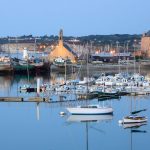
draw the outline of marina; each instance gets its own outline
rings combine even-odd
[[[28,83],[28,79],[25,77],[16,77],[12,78],[0,76],[1,84],[6,85],[1,88],[0,97],[4,97],[8,101],[4,101],[0,102],[1,134],[0,139],[6,141],[4,140],[9,140],[10,144],[6,146],[2,143],[0,147],[4,147],[8,149],[16,149],[16,143],[17,145],[17,149],[29,149],[33,147],[40,150],[43,146],[46,149],[59,149],[62,147],[65,149],[80,149],[78,150],[86,149],[87,144],[86,139],[87,133],[86,124],[88,128],[88,143],[89,149],[120,149],[123,145],[124,149],[130,149],[129,147],[133,146],[133,149],[139,150],[143,149],[148,150],[149,144],[149,131],[150,127],[149,122],[145,123],[124,124],[123,126],[117,122],[124,116],[129,115],[130,110],[131,99],[133,103],[133,111],[136,105],[136,110],[140,108],[148,108],[145,112],[140,113],[150,119],[149,104],[150,106],[149,95],[130,96],[130,95],[121,96],[120,100],[114,100],[114,99],[102,101],[97,102],[97,98],[90,100],[76,100],[72,93],[67,99],[62,96],[67,96],[66,92],[49,93],[45,93],[41,92],[38,95],[37,92],[21,92],[17,90],[23,84]],[[80,105],[84,106],[85,105],[98,104],[102,106],[112,106],[113,110],[114,110],[113,114],[103,115],[72,115],[67,111],[66,107],[76,107]],[[56,82],[64,80],[64,75],[55,74],[55,78]],[[30,82],[36,88],[36,81],[31,75]],[[49,81],[49,77],[45,77],[40,80],[45,83]],[[137,144],[130,143],[131,133],[132,134],[133,142]],[[17,97],[22,99],[12,102],[11,100],[15,98],[17,100]],[[57,140],[59,136],[64,140]],[[64,115],[60,115],[60,112],[65,112]],[[142,140],[142,145],[137,141]],[[41,98],[47,97],[47,101]],[[8,94],[11,99],[7,99]],[[119,138],[120,142],[116,144]],[[51,101],[48,97],[51,96]],[[67,79],[70,78],[68,74]],[[36,141],[31,140],[34,138]],[[115,138],[110,138],[113,136]],[[69,144],[64,144],[67,142]],[[26,144],[23,142],[26,141]]]
[[[0,19],[1,17],[0,26],[0,150],[150,150],[150,42],[150,21],[149,17],[150,11],[150,0],[127,0],[123,1],[115,0],[54,0],[0,0]]]
[[[96,65],[89,61],[88,53],[86,56],[85,62],[76,62],[76,57],[70,48],[63,44],[62,31],[61,29],[59,36],[59,44],[46,58],[40,57],[35,59],[25,48],[19,58],[2,59],[3,61],[6,59],[9,64],[13,69],[7,75],[4,70],[1,70],[2,74],[0,76],[0,103],[1,133],[0,140],[4,141],[9,140],[11,145],[5,145],[6,149],[30,149],[31,146],[34,149],[69,149],[73,150],[94,149],[120,149],[127,150],[129,146],[128,141],[133,132],[138,140],[136,140],[136,150],[144,149],[145,150],[149,147],[149,142],[147,137],[149,137],[149,125],[148,121],[150,117],[149,105],[150,91],[150,82],[149,71],[143,67],[141,67],[139,72],[138,61],[132,65],[110,64]],[[64,53],[60,52],[62,57],[58,57],[58,52],[63,49]],[[142,138],[142,146],[137,141]],[[65,56],[70,56],[70,60]],[[140,136],[136,133],[139,133],[143,136]],[[22,142],[26,140],[26,144]],[[1,147],[5,147],[2,143]],[[130,145],[132,148],[132,143]]]

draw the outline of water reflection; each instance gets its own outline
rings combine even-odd
[[[113,119],[113,115],[70,115],[67,120],[67,121],[72,122],[96,122],[109,121]]]
[[[139,129],[140,127],[144,125],[144,124],[141,123],[141,125],[136,125],[138,126],[132,127],[130,129],[130,141],[131,145],[130,143],[130,149],[132,150],[136,149],[134,150],[138,149],[136,147],[136,143],[134,141],[135,137],[136,139],[138,135],[137,136],[138,133],[142,134],[147,133],[146,130],[143,130]],[[137,128],[138,128],[138,129],[137,130]],[[133,136],[133,134],[134,134],[134,135]],[[141,138],[141,140],[142,140],[142,139]]]
[[[113,115],[71,115],[67,118],[67,122],[74,123],[76,123],[77,122],[82,124],[83,125],[82,132],[84,132],[85,145],[85,149],[87,150],[91,149],[91,146],[93,150],[94,148],[95,147],[91,144],[93,140],[93,138],[91,138],[91,136],[94,136],[94,140],[95,138],[96,140],[96,135],[91,135],[92,132],[96,132],[101,134],[106,134],[105,129],[102,128],[102,125],[100,129],[99,124],[101,122],[106,123],[110,122],[113,118]]]
[[[0,149],[14,150],[23,149],[21,150],[30,149],[34,149],[39,150],[43,149],[50,150],[50,149],[57,150],[63,150],[67,149],[76,150],[76,149],[81,150],[85,149],[86,144],[86,149],[97,150],[102,149],[106,150],[115,149],[129,150],[130,148],[136,150],[142,150],[140,149],[148,150],[150,146],[149,139],[149,133],[150,127],[149,123],[146,124],[142,123],[125,125],[120,128],[117,123],[119,119],[130,111],[129,101],[129,97],[122,97],[120,101],[113,101],[114,116],[110,115],[102,115],[104,116],[96,115],[92,116],[74,115],[66,116],[61,118],[59,115],[60,110],[64,112],[66,107],[70,106],[84,105],[86,101],[78,101],[53,103],[49,104],[41,103],[10,103],[0,102],[0,110],[1,126],[0,131],[1,135],[0,138],[1,142]],[[1,89],[0,96],[15,96],[17,92],[18,87],[22,84],[27,83],[27,76],[0,76],[0,83]],[[150,105],[149,97],[148,95],[144,98],[142,95],[140,98],[140,105],[136,105],[136,110],[139,106],[144,108]],[[54,74],[54,78],[56,83],[58,76],[58,81],[62,81],[64,79],[64,75]],[[41,76],[41,82],[50,82],[49,76]],[[36,85],[36,76],[30,76],[30,80],[31,84]],[[150,119],[150,114],[149,110],[144,114]],[[17,95],[26,97],[31,96],[23,93]],[[65,126],[66,122],[70,125]],[[69,74],[68,79],[72,77]],[[60,141],[58,137],[60,137]]]
[[[143,125],[144,126],[148,124],[145,122],[141,122],[143,123],[129,123],[120,125],[126,130],[124,131],[129,131],[130,137],[130,150],[139,149],[139,146],[138,149],[136,145],[137,145],[134,141],[133,143],[134,139],[141,138],[138,140],[142,141],[143,139],[142,140],[140,135],[139,137],[139,133],[141,135],[145,133],[147,133],[147,131],[142,129]],[[141,145],[140,146],[141,148]]]
[[[142,126],[147,125],[147,123],[145,122],[141,123],[131,123],[125,124],[121,124],[121,127],[122,125],[124,129],[129,128],[134,129],[132,128],[136,128],[136,129]]]
[[[40,118],[40,112],[39,103],[37,103],[36,108],[36,113],[37,119],[39,122]]]

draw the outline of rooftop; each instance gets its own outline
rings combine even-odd
[[[145,38],[146,37],[150,37],[150,29],[148,32],[144,33]]]

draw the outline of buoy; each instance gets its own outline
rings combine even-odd
[[[119,120],[118,123],[121,124],[124,122],[121,120]]]
[[[64,112],[60,112],[60,115],[63,116],[67,113]]]

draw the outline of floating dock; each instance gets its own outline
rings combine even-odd
[[[0,102],[23,102],[24,99],[21,97],[0,97]]]

